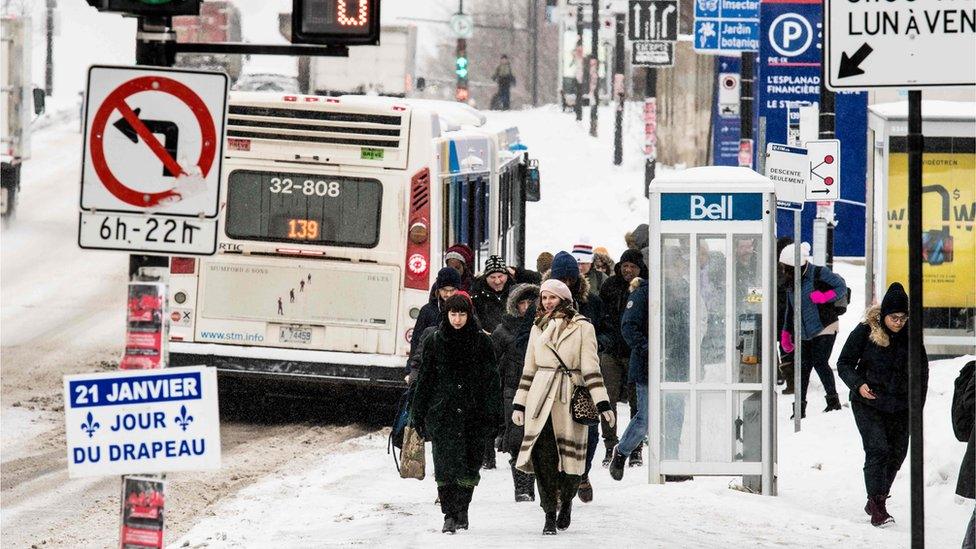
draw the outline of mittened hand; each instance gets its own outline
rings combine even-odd
[[[832,289],[827,291],[822,291],[816,290],[810,293],[810,297],[811,301],[816,304],[823,304],[832,301],[836,296],[836,291]]]
[[[792,336],[788,331],[784,330],[780,332],[780,342],[781,346],[786,353],[792,353],[794,350],[794,345],[792,341]]]
[[[519,410],[515,410],[512,414],[512,422],[517,426],[523,426],[524,422],[524,413]]]
[[[602,416],[606,421],[610,428],[614,427],[615,423],[615,416],[613,412],[609,410],[602,412]]]

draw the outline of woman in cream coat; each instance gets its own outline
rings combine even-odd
[[[615,420],[600,371],[595,330],[592,324],[575,310],[570,289],[558,280],[548,280],[541,285],[539,311],[528,342],[523,372],[514,401],[512,419],[516,425],[524,425],[525,433],[516,463],[517,469],[536,475],[541,502],[546,518],[543,534],[553,535],[557,529],[564,530],[570,526],[572,500],[577,491],[586,463],[587,427],[573,421],[569,404],[576,385],[582,385],[588,389],[599,411],[612,426]],[[561,368],[556,353],[572,374],[567,376]]]

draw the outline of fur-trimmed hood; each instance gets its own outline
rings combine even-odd
[[[506,305],[507,314],[518,318],[519,314],[517,307],[519,302],[528,298],[537,299],[540,292],[540,286],[535,284],[522,283],[512,287],[509,294]]]
[[[870,331],[869,340],[881,347],[888,347],[890,344],[890,335],[885,328],[881,315],[881,308],[879,304],[866,310],[863,323],[870,327]]]

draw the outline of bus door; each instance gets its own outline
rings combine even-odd
[[[449,194],[450,198],[449,224],[452,240],[448,245],[463,243],[469,246],[475,253],[475,264],[472,271],[479,272],[489,256],[489,232],[488,228],[489,186],[484,173],[474,175],[456,176],[451,178]]]

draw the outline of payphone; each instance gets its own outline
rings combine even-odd
[[[744,476],[746,486],[766,494],[775,494],[775,292],[774,185],[769,179],[751,170],[737,167],[702,167],[661,175],[650,185],[649,376],[649,481],[660,483],[665,475],[709,475]]]

